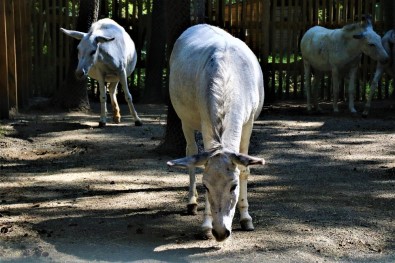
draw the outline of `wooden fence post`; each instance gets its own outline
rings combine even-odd
[[[14,108],[17,112],[18,108],[18,97],[17,88],[18,84],[17,80],[16,61],[15,37],[15,33],[14,10],[14,0],[6,1],[6,16],[7,46],[7,50],[8,72],[8,83],[9,109]]]
[[[30,40],[30,33],[24,31],[24,24],[26,19],[24,9],[24,0],[15,0],[14,5],[15,14],[14,12],[15,20],[15,30],[16,46],[15,46],[17,54],[17,65],[18,87],[18,104],[21,109],[27,104],[28,96],[25,87],[27,85],[26,80],[27,72],[31,69],[31,65],[29,65],[29,68],[25,67],[25,63],[26,59],[25,55],[29,48],[30,50],[30,45],[27,46]],[[28,23],[30,21],[26,21]]]
[[[6,1],[0,1],[0,80],[1,78],[0,85],[0,119],[9,119],[9,105],[8,84],[8,74],[7,47],[7,43],[6,20]]]

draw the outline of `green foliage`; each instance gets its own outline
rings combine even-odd
[[[281,56],[277,54],[278,55],[272,56],[274,55],[269,55],[268,59],[268,63],[279,63],[286,64],[288,63],[288,59],[286,55],[282,56],[284,57],[279,57]],[[302,59],[301,55],[291,54],[289,57],[289,63],[293,63],[299,61],[303,60]]]

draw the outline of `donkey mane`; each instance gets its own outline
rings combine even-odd
[[[213,121],[213,138],[216,143],[218,143],[218,147],[221,147],[222,143],[222,139],[221,138],[224,131],[224,121],[226,113],[225,108],[226,107],[225,102],[227,97],[231,91],[227,90],[227,87],[230,80],[230,77],[226,69],[228,68],[226,59],[227,55],[227,47],[225,46],[223,50],[216,50],[212,55],[209,60],[207,65],[212,70],[212,76],[211,81],[212,82],[208,83],[209,87],[209,92],[212,96],[208,96],[211,105],[208,110],[210,116]]]
[[[343,29],[343,30],[348,31],[353,31],[359,29],[361,29],[361,25],[358,23],[352,23],[354,24],[349,24],[344,26]]]
[[[359,22],[357,22],[343,26],[343,28],[342,29],[346,31],[363,30],[367,28],[372,25],[372,21],[370,20],[372,19],[370,15],[367,15],[366,17],[365,15],[363,21]]]

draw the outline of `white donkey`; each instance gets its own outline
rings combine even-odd
[[[357,113],[354,106],[355,86],[356,76],[362,53],[366,54],[373,59],[384,63],[388,60],[388,56],[381,43],[381,38],[373,29],[370,17],[366,17],[361,23],[356,23],[344,26],[343,28],[331,30],[320,26],[315,26],[309,29],[304,35],[301,40],[301,51],[304,63],[305,78],[307,97],[307,107],[308,111],[312,111],[311,98],[311,72],[313,67],[315,76],[313,83],[313,105],[316,110],[319,110],[317,98],[318,88],[322,75],[322,71],[332,71],[333,101],[333,106],[334,112],[339,112],[337,103],[339,94],[339,82],[343,72],[349,72],[349,84],[348,91],[350,112]]]
[[[135,121],[135,126],[142,126],[141,120],[138,116],[133,104],[131,95],[128,89],[127,78],[133,71],[136,65],[137,57],[134,43],[130,37],[121,26],[111,19],[106,18],[93,23],[88,33],[87,33],[60,28],[62,32],[78,40],[81,40],[78,46],[78,56],[79,62],[76,71],[76,77],[83,78],[89,76],[97,80],[99,84],[101,108],[101,113],[99,125],[101,127],[106,125],[106,116],[107,112],[106,97],[106,87],[105,82],[110,82],[109,89],[113,113],[113,121],[119,124],[121,116],[118,103],[116,97],[116,92],[118,84],[120,81],[131,113]]]
[[[363,114],[363,117],[367,117],[369,113],[372,99],[373,97],[379,81],[383,73],[386,72],[391,78],[395,77],[394,65],[395,61],[394,62],[395,56],[394,48],[395,40],[395,30],[393,29],[386,32],[382,39],[382,44],[384,48],[389,55],[390,59],[389,63],[383,64],[385,63],[377,62],[376,70],[373,78],[371,84],[370,92],[367,100]]]
[[[197,208],[197,197],[195,177],[195,166],[204,165],[203,184],[206,190],[206,197],[203,227],[203,232],[209,237],[213,235],[217,241],[222,241],[229,237],[231,233],[236,204],[240,212],[240,222],[243,230],[254,230],[252,219],[248,212],[247,189],[247,179],[249,175],[249,165],[264,165],[264,159],[253,157],[248,155],[249,142],[254,120],[258,117],[262,108],[264,99],[263,75],[257,59],[250,49],[241,41],[219,28],[203,24],[190,27],[179,37],[174,46],[170,60],[170,97],[175,110],[182,121],[182,128],[187,144],[186,153],[187,157],[167,162],[168,166],[184,167],[189,169],[190,181],[188,208],[189,214],[196,214]],[[194,135],[195,130],[202,131],[205,152],[199,155]]]

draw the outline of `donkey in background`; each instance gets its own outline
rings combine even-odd
[[[370,91],[365,107],[362,117],[367,117],[369,113],[373,96],[383,73],[385,72],[387,74],[393,79],[395,78],[395,66],[394,62],[395,56],[395,30],[393,29],[386,32],[382,39],[382,44],[389,56],[390,60],[389,62],[385,64],[378,61],[377,64],[375,73],[371,83]]]
[[[100,93],[101,111],[99,127],[105,126],[107,121],[106,118],[107,111],[106,98],[106,87],[105,82],[110,82],[109,89],[113,112],[113,121],[118,124],[121,118],[119,106],[116,97],[117,86],[120,81],[121,83],[129,109],[135,121],[135,126],[142,126],[141,120],[138,116],[133,104],[131,95],[128,89],[127,78],[133,71],[136,65],[137,59],[137,55],[134,43],[130,37],[121,26],[111,19],[106,18],[93,23],[88,33],[60,28],[62,32],[80,41],[78,47],[78,56],[79,62],[75,73],[78,78],[84,78],[89,76],[98,81]]]
[[[314,109],[320,111],[317,99],[318,90],[318,86],[322,77],[322,71],[331,71],[332,75],[333,99],[333,109],[335,113],[339,112],[338,106],[339,88],[340,78],[343,77],[343,72],[348,72],[349,79],[348,94],[348,107],[351,113],[356,113],[354,105],[356,75],[362,54],[364,54],[384,64],[388,61],[389,57],[382,44],[380,36],[373,30],[372,22],[370,16],[366,16],[360,23],[354,23],[343,27],[343,28],[331,30],[320,26],[315,26],[309,29],[304,35],[301,40],[301,49],[304,65],[304,72],[307,96],[307,110],[311,111],[314,106]],[[311,87],[311,78],[312,68],[314,71],[313,87]],[[311,100],[313,100],[313,107],[312,106]],[[313,96],[311,99],[311,91]]]

